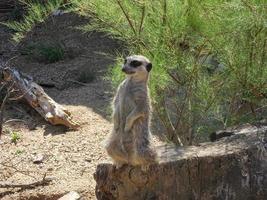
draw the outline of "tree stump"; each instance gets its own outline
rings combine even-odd
[[[96,181],[96,195],[98,200],[201,200],[199,199],[208,200],[236,200],[267,199],[267,125],[258,126],[246,125],[234,131],[232,136],[220,139],[220,141],[203,143],[198,146],[178,147],[167,145],[156,147],[159,154],[159,164],[153,165],[146,172],[142,171],[139,167],[127,166],[117,169],[112,164],[108,163],[98,165],[94,177]]]

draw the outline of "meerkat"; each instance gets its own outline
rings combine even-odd
[[[106,141],[105,147],[108,154],[113,160],[115,165],[119,167],[125,164],[129,164],[135,166],[141,166],[146,167],[156,162],[156,154],[152,149],[150,145],[150,117],[151,109],[148,85],[149,73],[152,68],[152,64],[146,57],[139,55],[134,55],[126,58],[122,67],[122,72],[126,73],[126,78],[119,86],[113,101],[113,128],[112,132]]]

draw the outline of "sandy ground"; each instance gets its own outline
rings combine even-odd
[[[15,189],[0,189],[0,199],[6,200],[13,199],[55,199],[70,191],[77,191],[85,199],[95,199],[94,189],[95,185],[93,174],[98,163],[105,162],[108,158],[100,144],[111,129],[112,125],[108,119],[110,114],[109,106],[113,93],[109,82],[102,80],[109,66],[113,63],[112,59],[103,56],[98,52],[113,53],[122,47],[118,43],[99,33],[91,33],[83,34],[74,27],[88,23],[87,19],[71,14],[64,15],[51,18],[44,23],[35,27],[19,45],[13,45],[10,41],[11,31],[2,26],[0,28],[1,43],[0,54],[1,58],[6,60],[12,57],[11,65],[30,75],[39,83],[50,83],[55,86],[51,88],[44,88],[47,93],[71,112],[75,120],[81,122],[81,128],[77,131],[70,131],[60,126],[53,126],[44,121],[38,114],[22,101],[18,102],[9,102],[6,108],[5,120],[16,119],[21,120],[4,124],[4,132],[0,146],[1,151],[0,162],[0,181],[23,184],[42,179],[44,175],[54,179],[50,185],[23,190]],[[60,42],[67,50],[69,55],[62,60],[55,63],[48,64],[32,58],[21,53],[28,45],[42,43],[52,43]],[[94,73],[94,80],[85,84],[77,83],[82,73],[88,73]],[[16,144],[11,142],[11,135],[16,131],[20,137]],[[34,163],[38,157],[42,158],[39,164]],[[17,171],[23,171],[26,175]]]

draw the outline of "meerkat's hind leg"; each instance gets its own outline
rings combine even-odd
[[[148,147],[142,147],[142,149],[137,149],[135,153],[135,160],[136,162],[141,164],[142,165],[152,164],[156,163],[156,154],[153,150]]]
[[[134,149],[133,162],[139,165],[148,165],[156,163],[157,157],[157,155],[155,151],[151,148],[150,141],[150,135],[149,130],[148,130],[143,126],[142,125],[140,126],[136,123],[134,131],[135,138],[134,141]]]
[[[155,151],[150,147],[149,142],[146,138],[144,138],[140,141],[141,140],[136,140],[135,143],[134,161],[136,163],[139,165],[143,166],[147,165],[154,164],[157,162],[157,155]]]
[[[157,160],[156,155],[152,150],[148,149],[147,150],[142,152],[136,153],[135,153],[134,157],[134,161],[135,165],[140,166],[142,171],[147,172],[149,170],[150,166],[157,163]]]
[[[120,147],[120,142],[116,140],[112,139],[111,139],[106,143],[105,148],[106,150],[108,155],[112,158],[113,162],[116,166],[118,168],[122,167],[123,165],[128,163],[127,155],[125,155],[125,154],[121,146]]]

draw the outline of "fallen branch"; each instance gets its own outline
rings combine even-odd
[[[25,99],[30,105],[32,107],[43,117],[49,122],[54,125],[64,125],[72,129],[77,129],[79,126],[79,124],[73,120],[69,111],[65,108],[56,102],[50,97],[46,94],[42,87],[37,84],[33,82],[32,78],[26,75],[21,73],[15,69],[7,67],[0,67],[0,74],[3,78],[3,82],[10,82],[14,83],[14,89],[19,90],[20,96],[12,99],[18,100],[20,98]]]
[[[42,179],[40,180],[29,183],[20,184],[4,182],[0,182],[0,188],[17,188],[26,189],[33,188],[39,186],[43,186],[48,184],[54,179],[50,177],[51,178],[47,178],[46,175],[48,174],[44,173]],[[14,156],[13,158],[9,158],[9,159],[5,161],[0,163],[0,166],[2,166],[5,168],[11,169],[13,175],[17,173],[19,173],[32,178],[37,179],[35,176],[31,175],[33,173],[37,173],[39,172],[30,171],[26,171],[18,169],[16,166],[18,163],[15,164],[10,161],[14,159]]]
[[[0,183],[0,188],[17,188],[28,189],[40,186],[43,186],[48,184],[54,179],[50,178],[45,178],[45,176],[42,180],[33,182],[32,183],[24,184],[20,184],[4,183]]]

